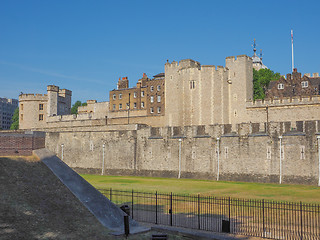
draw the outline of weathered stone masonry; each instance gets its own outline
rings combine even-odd
[[[279,136],[283,136],[282,141],[282,183],[317,184],[319,177],[319,157],[317,136],[320,136],[320,121],[299,121],[297,122],[279,122],[247,124],[237,124],[234,130],[230,124],[219,125],[153,128],[145,125],[110,126],[74,128],[69,128],[64,131],[56,132],[52,130],[46,134],[46,147],[53,151],[62,159],[62,143],[63,145],[63,160],[70,166],[81,172],[101,174],[103,167],[105,174],[154,176],[169,177],[178,177],[179,169],[179,154],[181,158],[181,178],[200,178],[239,181],[271,182],[278,183],[280,176],[280,147]],[[102,168],[103,156],[103,145],[105,145],[104,160],[104,165]],[[179,139],[181,139],[181,153],[179,149]]]

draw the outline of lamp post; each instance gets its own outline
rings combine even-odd
[[[64,154],[64,144],[61,144],[61,159],[63,162]]]
[[[104,171],[105,159],[105,144],[102,145],[103,150],[102,155],[102,170],[101,175],[104,175]]]
[[[180,179],[181,175],[181,149],[182,139],[179,139],[179,164],[178,175],[178,179]]]
[[[220,152],[220,148],[219,143],[220,139],[218,136],[217,141],[217,145],[216,149],[217,153],[217,181],[219,181],[219,160],[220,154],[219,154]]]
[[[280,161],[279,162],[279,184],[283,183],[282,182],[282,136],[279,136],[279,142],[280,140],[279,145],[280,145],[279,156]]]
[[[318,144],[318,152],[319,162],[318,160],[319,164],[319,174],[318,172],[319,177],[318,175],[319,179],[318,182],[318,186],[320,186],[320,136],[317,136]]]

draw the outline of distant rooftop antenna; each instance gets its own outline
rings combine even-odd
[[[294,56],[293,41],[293,30],[291,30],[291,37],[292,51],[292,73],[294,70]]]
[[[253,49],[254,53],[254,57],[256,54],[256,41],[254,37],[254,44],[251,46],[255,47]]]

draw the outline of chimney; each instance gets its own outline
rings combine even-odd
[[[146,73],[143,73],[143,78],[147,78],[147,77]]]
[[[313,77],[319,77],[319,73],[317,72],[315,73],[313,73]]]
[[[308,73],[303,74],[308,77],[311,77],[311,75],[312,74]]]
[[[293,71],[295,74],[297,72],[297,68],[294,68]]]

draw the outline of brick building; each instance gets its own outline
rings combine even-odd
[[[288,97],[293,97],[298,96],[302,97],[320,95],[320,78],[318,73],[314,73],[313,76],[306,74],[303,76],[298,72],[296,68],[295,68],[292,74],[287,74],[286,78],[282,77],[277,81],[271,81],[266,92],[266,97],[270,99],[274,99]]]
[[[15,110],[18,106],[18,100],[16,99],[14,99],[0,98],[0,129],[5,130],[10,129],[12,122],[11,120]]]
[[[151,116],[164,115],[164,96],[165,80],[164,73],[156,74],[153,79],[148,78],[146,74],[144,73],[142,78],[138,80],[137,84],[134,88],[129,88],[129,81],[127,77],[119,78],[117,86],[118,88],[111,91],[109,97],[110,101],[109,108],[110,112],[127,111],[129,110],[132,111],[146,110],[146,115]]]

